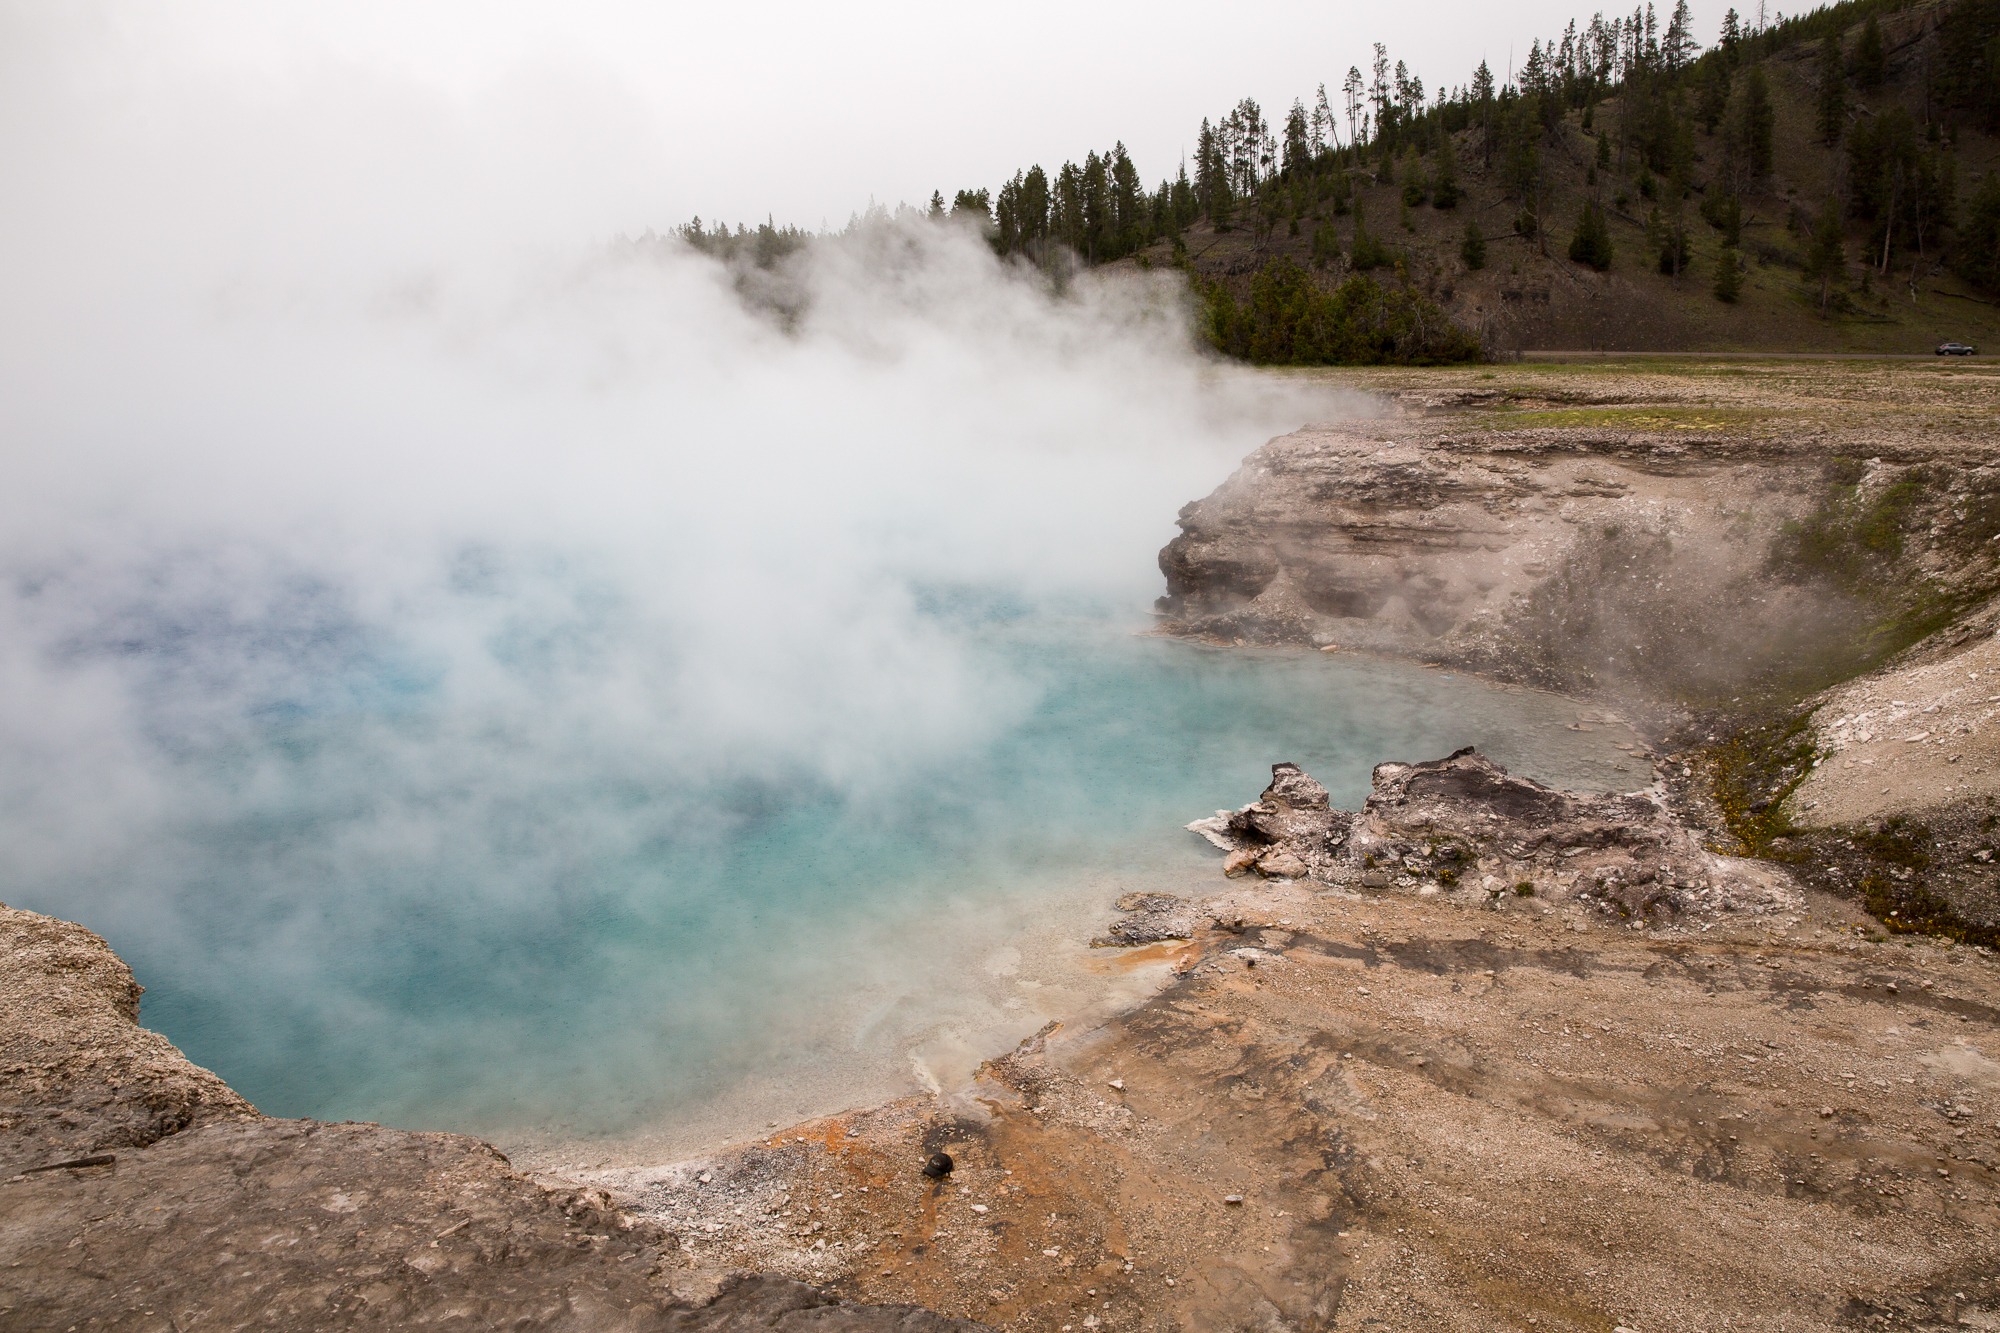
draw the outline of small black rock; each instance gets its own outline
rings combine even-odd
[[[933,1180],[940,1180],[951,1174],[955,1166],[954,1160],[948,1153],[937,1152],[930,1155],[922,1169],[923,1175]]]

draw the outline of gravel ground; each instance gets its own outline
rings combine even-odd
[[[676,1280],[692,1290],[742,1266],[806,1275],[858,1299],[910,1301],[1011,1329],[1768,1329],[1996,1327],[2000,1315],[2000,963],[1991,952],[1928,941],[1882,943],[1847,903],[1812,893],[1801,911],[1688,932],[1632,932],[1572,906],[1459,893],[1427,898],[1263,882],[1210,912],[1232,923],[1177,946],[1178,978],[1153,1001],[1094,1031],[1052,1031],[986,1066],[972,1088],[800,1126],[734,1151],[667,1169],[597,1172],[592,1181],[681,1237]],[[958,1163],[942,1183],[918,1170],[939,1149]]]

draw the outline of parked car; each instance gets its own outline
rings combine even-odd
[[[1956,341],[1947,341],[1940,344],[1936,349],[1936,355],[1970,356],[1976,354],[1976,348],[1968,344]]]

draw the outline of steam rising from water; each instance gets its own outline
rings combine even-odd
[[[465,1115],[543,1114],[562,1097],[505,1090],[510,1049],[536,1045],[538,1077],[583,1077],[745,1002],[744,988],[703,986],[715,957],[754,957],[754,937],[799,951],[834,899],[904,840],[826,830],[902,828],[916,775],[941,775],[1031,718],[1050,686],[1037,654],[993,650],[988,629],[1069,617],[1137,623],[1174,513],[1266,435],[1327,406],[1215,368],[1193,354],[1171,283],[1082,281],[1061,298],[952,227],[880,224],[816,246],[783,275],[804,311],[789,332],[740,301],[729,272],[673,243],[632,244],[660,146],[622,118],[617,93],[523,80],[460,98],[375,70],[296,61],[266,78],[132,10],[100,9],[73,23],[24,6],[3,11],[0,130],[12,167],[0,214],[0,411],[0,895],[101,928],[155,987],[147,1013],[284,1111],[435,1114],[443,1088],[477,1085]],[[553,1014],[588,1023],[570,1067],[516,1030]],[[647,949],[678,950],[676,985],[619,990]],[[433,1087],[366,1087],[385,1047]],[[980,801],[961,787],[942,803],[965,828],[979,824]]]
[[[1002,944],[1018,924],[1065,903],[1084,929],[1114,890],[1204,867],[1174,826],[1253,790],[1273,757],[1307,761],[1352,801],[1371,761],[1477,741],[1557,775],[1616,784],[1628,774],[1533,743],[1535,705],[1465,685],[1306,658],[1239,658],[1138,638],[1174,513],[1270,433],[1347,407],[1213,366],[1194,354],[1171,282],[1082,280],[1061,297],[952,227],[879,223],[816,246],[775,278],[798,317],[789,328],[740,300],[734,274],[674,243],[633,242],[662,152],[611,90],[533,76],[471,95],[301,57],[253,72],[148,10],[0,8],[0,139],[11,162],[0,239],[0,897],[101,929],[151,986],[145,1016],[272,1111],[463,1126],[626,1126],[755,1083],[767,1109],[795,1113],[857,1094],[821,1057],[847,1050],[878,1080],[907,1043],[968,1049],[1075,997],[1069,922]]]

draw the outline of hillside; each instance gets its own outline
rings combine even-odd
[[[1299,303],[1365,274],[1393,297],[1422,294],[1493,352],[1520,350],[1788,350],[1926,353],[1946,337],[2000,345],[2000,70],[2000,4],[1992,0],[1853,0],[1757,31],[1740,27],[1732,10],[1718,42],[1701,52],[1682,5],[1662,33],[1652,8],[1536,45],[1511,83],[1482,66],[1468,83],[1426,101],[1422,83],[1378,46],[1372,82],[1351,69],[1344,87],[1349,142],[1323,85],[1310,112],[1302,98],[1278,126],[1247,100],[1214,124],[1204,120],[1195,169],[1147,194],[1122,146],[1047,174],[1037,165],[993,191],[960,190],[951,211],[985,214],[996,249],[1043,263],[1070,253],[1094,264],[1186,267],[1210,305],[1266,327],[1300,321]],[[1219,345],[1258,361],[1354,360],[1349,343],[1235,336],[1211,323]],[[1426,342],[1380,359],[1455,359],[1457,344]],[[1602,232],[1571,258],[1581,221],[1589,208],[1601,211]],[[1732,252],[1740,275],[1734,294],[1718,294],[1718,273]],[[1262,315],[1249,314],[1257,274],[1272,273]]]

